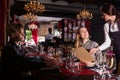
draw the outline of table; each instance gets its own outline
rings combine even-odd
[[[41,70],[35,70],[33,71],[33,75],[39,80],[94,80],[94,75],[98,75],[98,73],[88,68],[82,68],[80,72],[80,73],[77,74],[69,72],[65,67],[63,64],[62,66],[60,66],[49,68],[50,67],[39,69]],[[35,56],[33,57],[40,56],[45,56],[47,55],[36,54],[32,54],[28,56]],[[118,80],[114,78],[114,79],[111,80]]]
[[[82,69],[80,73],[79,74],[75,74],[70,72],[66,69],[64,65],[61,66],[52,68],[43,68],[39,70],[35,70],[33,71],[33,75],[39,79],[37,80],[93,80],[94,74],[95,74],[97,73],[89,69]],[[45,56],[47,55],[36,54],[32,53],[34,54],[29,54],[30,57],[36,57],[37,55],[37,57],[41,56]]]
[[[35,75],[38,79],[39,80],[93,80],[94,76],[94,71],[92,74],[92,71],[88,70],[85,71],[84,69],[81,73],[82,74],[77,74],[76,76],[76,74],[62,73],[56,70],[57,71],[54,70],[53,72],[52,70],[47,72],[48,71],[42,70],[41,70],[36,72],[35,71]],[[89,72],[90,72],[90,73],[89,74]]]

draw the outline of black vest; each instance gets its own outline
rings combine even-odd
[[[112,32],[110,30],[110,24],[109,27],[109,34],[112,41],[112,45],[115,47],[120,47],[120,23],[118,23],[118,31]]]

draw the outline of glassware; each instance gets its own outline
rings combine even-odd
[[[53,58],[54,48],[50,46],[48,46],[47,51],[48,54],[47,55],[48,58]]]
[[[44,54],[44,46],[42,45],[40,45],[40,54]]]
[[[102,60],[98,60],[101,58],[97,58],[96,62],[97,60],[96,64],[97,62],[96,66],[97,64],[97,68],[95,69],[96,73],[97,71],[99,75],[95,75],[96,78],[94,79],[99,78],[96,80],[111,80],[112,76],[112,72],[116,69],[116,59],[114,54],[109,54],[105,53],[103,54],[102,52],[102,57],[101,55]],[[97,56],[100,57],[100,55]]]
[[[70,72],[75,74],[79,74],[81,71],[81,67],[80,62],[77,62],[71,59],[72,60],[67,60],[66,63],[66,69]]]
[[[79,74],[81,71],[81,62],[79,61],[77,61],[76,53],[71,53],[73,52],[69,51],[69,55],[67,59],[66,60],[66,65],[65,65],[67,70],[72,73],[77,74]]]
[[[55,55],[59,56],[57,57],[62,57],[63,53],[63,49],[60,47],[56,48],[55,49]]]

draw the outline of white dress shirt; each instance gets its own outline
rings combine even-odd
[[[101,45],[99,47],[100,50],[102,51],[108,48],[109,46],[110,48],[111,43],[111,39],[109,35],[109,29],[111,32],[115,32],[119,30],[117,24],[118,23],[113,23],[112,22],[111,27],[109,22],[108,21],[106,24],[105,22],[104,28],[105,42]],[[110,27],[110,29],[108,28]],[[113,26],[114,26],[114,27],[113,28]]]

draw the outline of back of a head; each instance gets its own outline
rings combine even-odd
[[[100,8],[100,11],[109,15],[117,15],[117,11],[115,7],[113,7],[115,6],[109,3],[107,3],[103,4]]]
[[[23,29],[23,26],[19,23],[12,23],[8,25],[7,28],[7,32],[8,36],[12,37],[11,36],[11,35],[17,33],[15,32],[19,32],[22,27]]]
[[[48,28],[49,33],[51,33],[52,32],[52,28]]]

